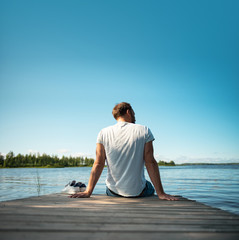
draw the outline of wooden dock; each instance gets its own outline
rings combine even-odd
[[[0,240],[35,240],[42,239],[46,240],[51,239],[63,240],[71,239],[109,239],[113,240],[122,239],[139,239],[137,240],[160,239],[168,240],[175,239],[201,239],[220,240],[239,239],[239,216],[192,201],[182,198],[178,201],[170,201],[158,200],[157,196],[146,198],[116,198],[103,195],[94,195],[90,198],[86,199],[73,199],[61,194],[53,194],[43,196],[3,202],[0,203]]]

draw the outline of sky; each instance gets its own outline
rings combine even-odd
[[[235,0],[163,0],[119,0],[94,0],[35,0],[0,0],[0,153],[6,155],[10,150],[17,154],[44,153],[57,155],[95,157],[96,139],[99,131],[103,128],[116,123],[111,113],[115,104],[125,101],[131,104],[136,114],[136,123],[148,126],[155,137],[154,150],[156,160],[171,161],[178,163],[215,162],[239,162],[239,2]]]

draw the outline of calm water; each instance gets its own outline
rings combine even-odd
[[[178,195],[204,203],[211,206],[219,208],[234,213],[239,214],[239,165],[210,165],[202,166],[187,166],[165,167],[159,167],[164,188],[167,193]],[[87,167],[85,168],[26,168],[0,169],[0,201],[4,201],[9,200],[60,192],[67,183],[72,180],[80,181],[87,184],[91,169]],[[99,181],[95,188],[94,193],[97,194],[101,194],[105,193],[105,181],[107,169],[105,168]],[[145,170],[146,177],[149,181],[149,178]]]

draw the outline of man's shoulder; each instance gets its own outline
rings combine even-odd
[[[141,128],[145,128],[143,129],[147,128],[147,126],[139,124],[132,124],[136,126],[134,127]]]
[[[139,124],[130,124],[130,127],[140,130],[146,130],[149,128],[147,126]]]
[[[119,123],[102,128],[100,132],[106,132],[111,131],[115,129],[123,127],[127,127],[133,129],[143,130],[145,131],[146,129],[146,132],[149,128],[148,127],[144,125],[131,123],[125,122],[117,122]]]
[[[115,128],[116,124],[112,125],[102,128],[100,132],[110,131],[110,130]]]

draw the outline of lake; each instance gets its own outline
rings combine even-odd
[[[180,195],[187,198],[201,202],[207,205],[225,210],[239,215],[239,165],[196,165],[192,166],[182,166],[168,167],[160,166],[161,179],[166,193],[176,195]],[[54,193],[59,193],[69,181],[74,180],[83,182],[87,184],[90,175],[91,167],[82,167],[80,168],[24,168],[0,169],[0,201],[4,201]],[[107,173],[107,168],[105,168],[97,184],[93,193],[96,194],[105,194],[105,180]],[[149,176],[145,170],[146,179],[149,180]]]

